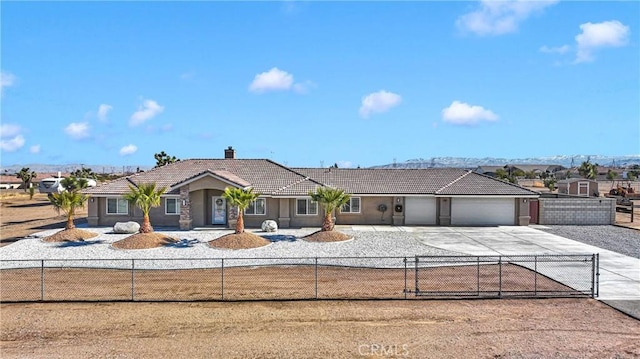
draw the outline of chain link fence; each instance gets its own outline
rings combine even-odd
[[[489,256],[349,257],[259,258],[147,259],[35,260],[0,260],[0,302],[57,301],[242,301],[246,300],[393,299],[516,297],[594,297],[598,295],[598,254],[583,255]]]

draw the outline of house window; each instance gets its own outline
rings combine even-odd
[[[318,203],[315,201],[310,200],[312,199],[297,199],[296,202],[296,214],[299,215],[317,215],[318,213]]]
[[[180,214],[180,202],[178,198],[166,198],[165,203],[165,214],[171,214],[175,215]]]
[[[244,214],[249,215],[266,215],[266,200],[263,198],[259,198],[254,201],[244,210]]]
[[[128,201],[124,199],[120,198],[107,198],[107,214],[119,214],[117,215],[124,214],[124,215],[128,214]]]
[[[588,182],[579,182],[578,185],[578,195],[581,195],[588,196],[589,194],[588,190],[589,184]]]
[[[361,202],[359,197],[352,197],[346,204],[342,206],[341,211],[341,213],[360,213],[360,204]]]

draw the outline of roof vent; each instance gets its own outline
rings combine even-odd
[[[233,146],[229,146],[228,148],[224,150],[224,158],[227,159],[234,159],[236,158],[235,154],[235,150],[231,147]]]

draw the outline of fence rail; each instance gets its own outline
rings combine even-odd
[[[349,299],[395,299],[517,297],[596,297],[598,293],[598,254],[582,254],[576,255],[371,257],[238,258],[166,259],[84,259],[0,260],[0,302],[65,301],[207,301]]]

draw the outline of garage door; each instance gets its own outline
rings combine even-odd
[[[475,225],[479,226],[490,225],[515,225],[515,201],[513,198],[503,199],[498,198],[482,199],[460,198],[453,198],[451,206],[451,225]]]
[[[432,197],[407,197],[405,201],[405,225],[436,225],[436,199]]]

